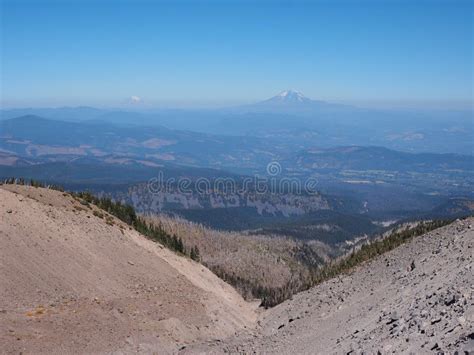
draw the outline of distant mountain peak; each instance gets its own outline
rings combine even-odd
[[[236,111],[241,111],[249,113],[253,112],[257,113],[268,113],[312,115],[319,112],[332,110],[333,111],[349,109],[351,107],[338,104],[329,103],[321,100],[314,100],[306,96],[299,91],[291,89],[287,89],[268,99],[252,104],[239,107]]]
[[[281,92],[269,100],[276,101],[297,102],[305,102],[311,100],[306,97],[300,92],[295,90],[286,90]]]

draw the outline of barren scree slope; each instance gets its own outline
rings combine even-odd
[[[470,354],[474,353],[474,228],[474,218],[469,218],[430,232],[357,268],[350,274],[326,282],[296,296],[263,314],[258,322],[259,326],[253,332],[245,332],[222,343],[215,343],[182,350],[191,353],[197,352],[216,353],[228,352],[282,354],[315,354],[406,353],[416,354],[464,351]]]
[[[474,276],[474,218],[463,220],[421,236],[402,246],[357,268],[350,274],[325,282],[258,316],[253,305],[247,303],[229,286],[199,264],[177,255],[146,239],[115,218],[104,220],[94,214],[95,208],[82,205],[70,196],[57,191],[22,186],[2,185],[0,191],[0,338],[2,352],[11,353],[134,353],[220,353],[224,352],[301,354],[328,353],[418,353],[474,351]]]
[[[148,240],[115,218],[108,219],[108,223],[93,213],[96,208],[82,205],[67,194],[51,190],[23,186],[3,185],[0,189],[0,341],[2,353],[62,353],[145,352],[172,353],[191,343],[224,338],[255,324],[255,307],[244,301],[236,291],[200,264],[175,254],[158,244]]]

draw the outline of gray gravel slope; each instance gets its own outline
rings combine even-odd
[[[292,299],[264,313],[261,318],[259,328],[253,332],[239,335],[219,343],[213,343],[191,349],[190,352],[220,353],[224,352],[288,354],[369,353],[432,353],[461,351],[474,352],[474,279],[473,275],[474,261],[474,219],[470,218],[450,225],[421,236],[402,246],[357,268],[350,274],[331,280],[299,294]],[[411,270],[412,261],[415,267]]]

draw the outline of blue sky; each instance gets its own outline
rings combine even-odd
[[[472,72],[473,6],[471,1],[285,1],[177,1],[173,2],[151,1],[1,1],[2,5],[1,71],[2,107],[82,105],[103,106],[127,106],[132,96],[139,97],[143,106],[220,105],[257,101],[293,87],[311,98],[365,104],[448,106],[464,105],[472,99],[473,82]]]

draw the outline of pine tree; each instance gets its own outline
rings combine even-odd
[[[198,261],[200,260],[200,256],[198,247],[196,246],[194,247],[192,247],[190,253],[190,258],[193,260]]]

